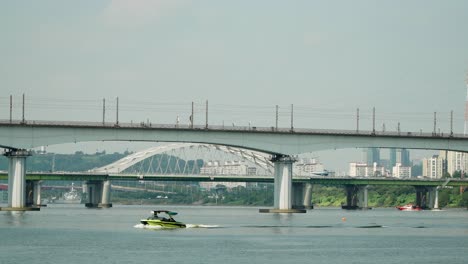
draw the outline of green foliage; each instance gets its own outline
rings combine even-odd
[[[85,154],[78,150],[75,154],[61,154],[49,153],[43,154],[35,153],[27,159],[27,171],[41,171],[43,172],[48,171],[85,171],[109,164],[126,156],[128,152],[123,154],[119,153],[109,154],[102,153],[90,154]],[[8,163],[6,157],[0,156],[0,170],[8,170]]]
[[[442,189],[444,190],[440,190],[438,194],[438,199],[439,207],[442,208],[447,206],[450,202],[450,190],[446,189]]]
[[[444,172],[442,178],[451,178],[451,177],[450,173],[446,172]]]
[[[464,207],[468,208],[468,190],[465,190],[462,195],[459,205]]]
[[[461,172],[459,171],[455,171],[452,176],[454,178],[461,178]]]

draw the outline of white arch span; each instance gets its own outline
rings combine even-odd
[[[185,148],[199,147],[209,149],[213,149],[235,155],[245,160],[249,161],[266,170],[272,172],[274,168],[273,164],[270,160],[270,155],[265,153],[233,147],[220,145],[191,143],[176,143],[172,144],[154,147],[134,153],[108,165],[91,170],[91,172],[98,173],[118,173],[152,156],[174,150]]]

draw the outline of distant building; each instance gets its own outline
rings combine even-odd
[[[249,167],[246,163],[238,161],[226,161],[222,163],[219,161],[207,161],[200,169],[200,174],[205,175],[221,176],[226,175],[237,176],[241,176],[256,175],[257,171],[255,167]],[[216,187],[216,185],[224,185],[229,189],[240,186],[246,187],[248,185],[244,182],[200,182],[200,187],[204,188],[208,190]]]
[[[209,161],[203,165],[200,169],[200,174],[205,175],[256,175],[256,167],[250,167],[245,163],[238,161],[225,161],[222,165],[220,161]]]
[[[391,148],[390,150],[389,148],[389,162],[388,166],[390,169],[394,167],[395,166],[397,162],[396,157],[396,150],[395,148]]]
[[[349,176],[354,177],[375,177],[386,176],[387,174],[385,168],[381,166],[378,166],[376,162],[371,166],[369,166],[365,163],[364,163],[353,162],[349,163]]]
[[[411,166],[411,163],[409,150],[405,149],[397,149],[393,148],[389,150],[389,154],[390,158],[389,167],[392,168],[398,163],[402,164],[401,165],[406,167]]]
[[[398,178],[410,178],[411,176],[411,167],[409,166],[404,166],[400,163],[397,163],[392,169],[392,176]]]
[[[328,172],[324,169],[324,165],[314,158],[310,159],[302,159],[295,163],[294,162],[293,169],[293,175],[306,176],[323,175],[327,174],[328,176]]]
[[[446,151],[440,151],[440,152],[439,156],[446,160],[446,167],[444,171],[448,172],[451,175],[458,171],[462,172],[467,170],[468,159],[468,155],[462,152]]]
[[[378,163],[376,164],[380,165],[380,149],[378,148],[368,148],[367,151],[367,157],[366,162],[367,164],[371,164]]]
[[[424,158],[422,163],[423,175],[421,176],[427,177],[432,179],[441,178],[443,175],[444,162],[444,158],[439,156],[440,155],[433,155],[432,157],[428,158]]]
[[[200,181],[199,186],[204,189],[209,190],[216,188],[217,185],[222,185],[226,187],[227,189],[231,189],[239,186],[246,187],[248,183],[244,182],[201,182]]]
[[[411,163],[409,150],[405,149],[400,149],[400,150],[396,152],[396,163],[400,163],[402,166],[407,167],[411,166]]]

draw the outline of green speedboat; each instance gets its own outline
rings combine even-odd
[[[186,226],[184,223],[180,222],[174,220],[172,216],[177,215],[177,212],[175,212],[164,210],[154,210],[156,211],[151,211],[152,213],[153,214],[146,219],[141,219],[140,221],[143,225],[156,226],[160,226],[166,228],[185,228]]]

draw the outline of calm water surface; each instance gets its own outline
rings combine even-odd
[[[201,263],[205,264],[254,263],[421,263],[468,263],[468,210],[458,210],[411,212],[401,212],[394,209],[375,209],[367,211],[345,211],[340,209],[320,208],[309,211],[305,214],[258,214],[258,208],[237,207],[119,206],[109,209],[87,209],[82,205],[50,205],[39,212],[28,212],[22,213],[0,212],[0,263],[68,263]],[[171,230],[141,228],[138,219],[147,217],[152,209],[165,209],[179,212],[177,219],[188,224],[190,228]]]

